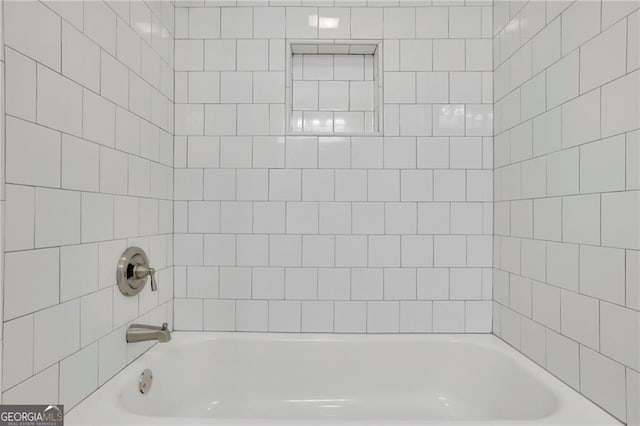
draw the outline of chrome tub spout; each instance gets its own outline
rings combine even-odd
[[[160,342],[168,342],[171,338],[171,334],[167,323],[163,323],[162,327],[140,324],[133,324],[128,327],[126,334],[126,341],[129,343],[156,340]]]

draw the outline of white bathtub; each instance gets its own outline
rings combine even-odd
[[[345,425],[470,425],[482,424],[609,425],[620,424],[615,419],[492,335],[326,335],[211,333],[174,333],[172,342],[157,345],[71,411],[65,420],[67,425]],[[145,367],[153,370],[154,382],[149,392],[143,396],[138,390],[138,377]]]

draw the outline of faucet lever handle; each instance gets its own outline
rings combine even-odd
[[[151,281],[151,287],[152,291],[157,291],[157,282],[155,276],[156,269],[142,265],[137,265],[134,269],[134,274],[136,278],[143,278],[150,275]]]
[[[150,276],[151,282],[151,290],[153,291],[157,291],[157,284],[155,276],[155,272],[156,272],[154,268],[149,268],[148,271],[148,275]]]

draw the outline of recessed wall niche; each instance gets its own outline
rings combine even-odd
[[[316,42],[305,41],[299,42],[289,41],[287,48],[287,129],[289,134],[300,135],[377,135],[382,134],[383,101],[382,96],[382,58],[381,43],[377,41],[354,42],[354,41],[325,40]]]

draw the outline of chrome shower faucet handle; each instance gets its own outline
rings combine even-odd
[[[147,277],[151,277],[151,291],[157,291],[157,283],[155,275],[156,270],[149,266],[149,261],[145,251],[138,247],[129,247],[123,253],[118,261],[117,272],[117,281],[120,291],[127,296],[133,296],[139,293],[146,283]]]

